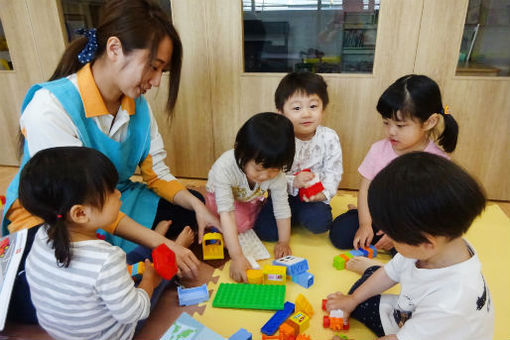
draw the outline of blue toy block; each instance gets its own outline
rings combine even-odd
[[[308,288],[313,285],[314,281],[314,275],[308,272],[307,272],[292,276],[292,281],[304,287],[304,288]]]
[[[368,257],[368,251],[362,248],[357,249],[362,253],[362,256],[367,257]]]
[[[194,305],[209,300],[209,293],[206,284],[204,284],[201,286],[189,288],[184,288],[178,287],[177,291],[179,300],[179,306],[185,306]]]
[[[373,245],[369,245],[369,249],[370,247],[373,251],[373,257],[374,259],[377,255],[377,250],[375,246]]]
[[[274,334],[285,320],[290,317],[291,314],[294,313],[295,308],[295,304],[289,302],[285,302],[284,309],[276,312],[266,323],[261,329],[261,332],[266,335],[270,336]]]
[[[298,257],[292,256],[286,256],[279,259],[273,260],[273,265],[286,266],[286,275],[294,276],[306,272],[309,268],[308,263],[306,259]]]
[[[355,249],[351,250],[348,252],[354,256],[364,256],[363,252],[362,252],[359,250],[353,250]],[[367,254],[369,253],[367,252],[366,252]]]
[[[239,330],[228,339],[230,340],[252,340],[252,334],[243,328],[242,328]]]

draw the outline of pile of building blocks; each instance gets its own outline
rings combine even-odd
[[[344,312],[340,309],[329,311],[329,315],[325,315],[323,318],[323,328],[329,328],[334,331],[345,330],[349,330],[349,323],[348,318],[344,318]],[[327,299],[322,299],[322,310],[327,311],[326,307]]]
[[[288,340],[297,339],[301,335],[301,339],[308,339],[310,338],[302,333],[309,327],[310,318],[313,316],[313,308],[306,298],[300,293],[296,299],[296,303],[286,302],[283,310],[277,311],[266,323],[261,329],[262,337],[264,339],[275,339]],[[275,336],[274,335],[278,329],[279,331],[279,335]]]
[[[203,259],[205,260],[224,259],[224,242],[222,234],[218,232],[208,232],[203,235],[202,243]]]
[[[177,290],[178,298],[179,302],[179,306],[186,306],[198,304],[209,300],[209,293],[207,289],[207,284],[202,285],[197,287],[185,288],[178,287]]]
[[[178,271],[176,260],[175,253],[171,250],[164,244],[162,244],[157,247],[153,249],[152,254],[153,266],[156,271],[163,279],[168,280],[172,279]],[[135,281],[140,280],[145,270],[145,262],[139,262],[132,265],[128,266],[128,270]]]
[[[340,254],[334,257],[333,261],[333,265],[337,270],[341,270],[345,269],[345,266],[350,259],[356,256],[363,256],[369,258],[374,258],[378,255],[375,246],[371,245],[369,247],[365,247],[361,248],[361,247],[357,250],[351,250],[348,252]]]
[[[314,275],[308,272],[309,267],[306,259],[298,257],[292,256],[287,256],[273,261],[273,265],[286,267],[286,275],[290,277],[292,281],[304,287],[304,288],[308,288],[313,285],[314,281]]]
[[[228,308],[256,309],[271,310],[282,310],[284,305],[286,286],[284,285],[264,285],[256,284],[234,283],[220,283],[219,287],[215,295],[212,305],[213,307]]]
[[[313,179],[311,181],[307,182],[307,187],[301,188],[300,188],[298,193],[301,201],[304,201],[304,197],[309,198],[323,191],[324,187],[319,178],[316,174]],[[295,174],[296,175],[302,172],[311,172],[311,170],[309,169],[305,169]]]

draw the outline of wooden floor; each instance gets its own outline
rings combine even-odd
[[[5,195],[6,190],[10,182],[15,175],[18,169],[17,167],[12,167],[0,166],[0,195]],[[192,179],[183,178],[179,179],[187,186],[196,187],[201,187],[205,186],[206,180],[200,179]],[[510,217],[510,202],[506,201],[489,201],[493,204],[496,204],[504,211],[506,215]],[[339,193],[349,193],[353,194],[356,191],[339,190]]]

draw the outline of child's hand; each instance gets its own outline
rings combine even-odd
[[[251,266],[247,259],[246,259],[244,255],[240,255],[232,258],[232,260],[230,268],[230,275],[233,280],[237,282],[247,282],[246,270],[251,269]]]
[[[394,247],[393,242],[387,235],[385,235],[383,231],[379,231],[375,234],[378,235],[383,235],[375,245],[376,248],[378,249],[382,249],[387,251],[393,248]]]
[[[324,193],[322,192],[319,193],[310,197],[305,196],[303,197],[303,201],[308,202],[318,202],[325,201],[326,199],[326,197]]]
[[[361,247],[368,247],[370,244],[373,238],[374,234],[371,225],[367,226],[364,226],[360,225],[355,235],[353,242],[353,246],[356,250]]]
[[[294,177],[294,179],[293,186],[297,188],[302,188],[307,187],[307,183],[312,180],[315,176],[312,172],[308,171],[303,171],[299,173]]]
[[[352,312],[356,308],[358,304],[352,296],[353,295],[345,295],[339,292],[338,292],[328,295],[327,299],[326,308],[329,313],[331,310],[340,309],[344,312],[344,318],[348,318]]]
[[[161,277],[156,271],[149,260],[147,259],[146,258],[144,262],[145,266],[145,270],[142,277],[141,284],[145,281],[147,285],[151,286],[155,288],[159,285],[162,279]]]
[[[274,248],[274,253],[275,259],[281,258],[285,256],[291,255],[292,253],[291,249],[288,243],[289,242],[277,242],[277,243]]]

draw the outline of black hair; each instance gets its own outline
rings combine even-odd
[[[56,147],[37,152],[27,163],[21,171],[19,187],[19,199],[23,207],[30,213],[43,219],[48,226],[47,233],[54,249],[57,262],[60,266],[69,267],[72,255],[70,249],[70,239],[65,220],[70,208],[77,204],[89,204],[100,209],[103,207],[107,194],[114,191],[118,180],[118,174],[115,167],[107,157],[97,150],[84,147]]]
[[[368,201],[369,209],[374,225],[397,242],[414,245],[428,242],[426,235],[437,236],[443,236],[452,239],[462,236],[469,228],[473,221],[484,209],[486,202],[486,198],[483,188],[466,171],[454,163],[440,156],[424,152],[412,152],[398,157],[376,175],[369,186],[368,195]]]
[[[150,49],[149,64],[156,56],[157,50],[161,41],[168,36],[172,42],[172,53],[170,64],[169,94],[166,106],[166,110],[171,118],[176,103],[179,89],[183,52],[181,40],[178,33],[168,17],[158,4],[151,0],[108,0],[102,9],[97,30],[97,42],[98,46],[93,62],[105,53],[108,39],[113,36],[118,37],[122,44],[123,53],[128,54],[135,49]],[[78,71],[82,66],[77,57],[89,40],[85,37],[81,37],[72,41],[65,51],[50,80],[62,78]]]
[[[243,170],[246,164],[252,160],[266,168],[277,168],[286,171],[291,169],[294,157],[295,149],[295,141],[293,125],[290,120],[283,115],[271,112],[257,113],[245,122],[238,132],[236,137],[234,151],[236,161],[240,169]]]
[[[275,92],[274,100],[276,108],[283,113],[283,107],[286,101],[293,95],[300,92],[310,96],[316,94],[321,99],[324,109],[326,108],[329,102],[329,98],[327,90],[327,85],[322,76],[318,74],[310,72],[293,72],[286,75],[280,82]]]
[[[447,152],[454,152],[457,143],[458,133],[458,124],[451,114],[447,114],[444,110],[440,90],[438,84],[430,78],[424,75],[409,74],[398,79],[386,89],[379,99],[377,105],[377,110],[383,118],[396,120],[398,121],[407,118],[415,119],[424,124],[432,114],[436,113],[442,116],[444,124],[437,124],[436,128],[438,137],[436,142]]]

